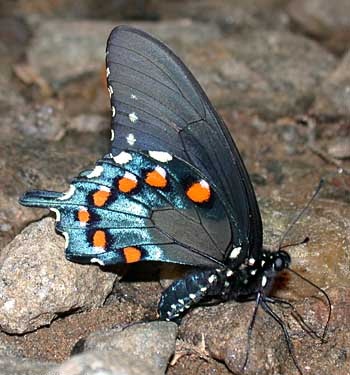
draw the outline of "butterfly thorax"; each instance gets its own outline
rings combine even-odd
[[[255,299],[258,293],[268,294],[271,288],[273,281],[278,273],[289,267],[291,259],[287,252],[283,251],[272,252],[264,249],[262,252],[260,260],[249,259],[238,268],[229,279],[229,284],[223,293],[227,299],[233,299],[237,301],[245,301]]]

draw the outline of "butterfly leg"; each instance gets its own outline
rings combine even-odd
[[[232,271],[224,269],[208,269],[204,270],[198,270],[186,276],[185,278],[177,280],[170,285],[167,289],[163,291],[158,307],[160,319],[165,320],[170,320],[179,321],[184,312],[195,305],[204,298],[207,297],[224,296],[227,288],[228,287],[227,278],[231,276]]]

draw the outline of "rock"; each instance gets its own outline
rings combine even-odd
[[[165,373],[169,359],[175,351],[175,342],[177,334],[177,325],[172,322],[155,321],[148,323],[132,324],[128,326],[94,333],[88,336],[84,343],[84,351],[95,351],[112,350],[113,352],[126,353],[131,357],[139,359],[143,362],[147,363],[154,372],[160,374]]]
[[[163,373],[158,372],[151,368],[147,363],[124,352],[116,352],[112,350],[108,351],[86,353],[74,356],[53,370],[55,375],[98,375],[102,374],[111,375],[159,375]],[[51,375],[50,371],[45,375]]]
[[[42,375],[51,370],[56,365],[53,363],[43,362],[22,358],[8,357],[0,356],[0,375]]]
[[[63,191],[69,187],[68,181],[75,176],[82,170],[93,166],[96,160],[108,152],[107,143],[110,135],[100,135],[83,133],[72,134],[58,142],[44,141],[40,138],[59,135],[61,127],[55,126],[51,129],[45,126],[37,128],[32,122],[27,119],[24,111],[17,114],[8,114],[2,117],[2,134],[0,152],[0,179],[1,183],[0,198],[0,248],[4,247],[23,227],[27,223],[41,217],[45,211],[40,209],[30,209],[20,206],[18,202],[19,197],[27,190],[38,188],[52,190]],[[21,131],[21,125],[16,124],[15,118],[23,117],[22,124],[28,124],[29,129]],[[62,119],[55,113],[48,116],[54,124],[58,124]],[[35,119],[37,115],[27,112],[27,118]],[[25,134],[26,131],[31,132],[31,136]],[[34,132],[39,132],[35,136]]]
[[[80,114],[71,119],[69,123],[68,128],[80,132],[90,132],[95,133],[99,132],[103,130],[109,131],[110,127],[110,119],[100,115],[84,114]]]
[[[4,116],[2,123],[2,135],[10,139],[11,138],[19,135],[19,137],[31,137],[46,141],[58,141],[62,139],[65,134],[67,120],[61,107],[55,102],[48,102],[41,105],[34,105],[22,104],[20,108],[13,109]]]
[[[36,31],[28,52],[28,59],[33,69],[39,72],[55,89],[59,89],[71,81],[90,74],[98,74],[104,65],[106,44],[109,33],[117,24],[109,22],[93,21],[73,21],[52,20],[42,23]],[[192,47],[196,43],[203,45],[209,39],[218,38],[219,32],[217,28],[186,20],[155,24],[151,23],[134,23],[132,24],[154,34],[163,40],[173,45]]]
[[[246,30],[259,29],[286,29],[289,24],[289,18],[284,10],[285,1],[273,0],[254,1],[236,0],[233,2],[230,0],[219,0],[215,1],[209,0],[202,0],[200,1],[190,1],[186,2],[186,6],[180,6],[175,2],[158,2],[157,7],[162,19],[187,18],[202,22],[220,26],[223,31],[236,34]]]
[[[232,36],[212,43],[208,42],[205,48],[195,47],[185,56],[185,60],[189,65],[211,99],[219,108],[227,107],[233,110],[240,110],[249,111],[264,118],[271,119],[281,116],[298,114],[309,108],[320,85],[335,66],[335,60],[329,53],[322,49],[315,43],[303,37],[294,35],[288,32],[255,31],[242,35]]]
[[[350,52],[348,52],[334,71],[330,73],[326,80],[323,82],[315,100],[312,111],[319,115],[328,116],[332,118],[342,117],[350,120]]]
[[[308,33],[322,41],[335,52],[340,53],[346,51],[349,45],[350,27],[350,4],[348,0],[339,0],[335,1],[321,0],[310,0],[306,1],[302,0],[292,0],[288,6],[288,12],[294,22],[295,22]]]
[[[7,246],[3,250],[0,257],[0,325],[5,332],[21,334],[38,328],[49,323],[60,314],[75,310],[98,306],[102,304],[111,290],[116,278],[115,274],[101,271],[98,267],[78,265],[67,261],[64,257],[64,240],[54,232],[54,222],[50,217],[39,222],[29,225]]]
[[[52,20],[41,23],[35,34],[27,53],[29,62],[35,71],[39,72],[52,86],[56,90],[69,81],[75,79],[84,75],[98,72],[104,62],[105,44],[109,33],[115,25],[113,23],[94,21],[73,21]]]
[[[252,318],[255,302],[245,303],[228,302],[219,305],[193,310],[184,320],[180,328],[180,337],[192,345],[194,354],[203,349],[209,356],[225,363],[228,368],[234,373],[240,373],[247,354],[247,343],[248,327]],[[345,311],[341,312],[349,293],[348,289],[337,288],[327,291],[333,304],[333,312],[326,343],[321,344],[320,340],[309,336],[291,315],[291,310],[279,307],[278,304],[268,304],[286,324],[295,352],[298,365],[302,371],[323,375],[329,374],[334,369],[336,374],[345,374],[349,365],[349,358],[341,354],[346,348],[350,333],[349,327],[344,319]],[[279,325],[267,314],[261,310],[256,319],[251,338],[247,367],[243,373],[248,374],[263,374],[282,373],[288,375],[296,373],[296,368],[288,351],[285,338]],[[322,334],[328,313],[328,306],[316,297],[292,303],[303,318],[318,334]]]
[[[338,139],[333,143],[331,143],[328,147],[328,154],[337,159],[346,159],[350,158],[350,139],[348,138],[344,138],[342,139]]]

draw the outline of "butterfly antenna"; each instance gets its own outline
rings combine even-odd
[[[324,184],[325,181],[322,177],[317,187],[312,196],[304,207],[300,212],[292,221],[289,225],[287,229],[281,238],[279,242],[278,248],[279,250],[283,249],[282,244],[289,233],[294,226],[304,214],[307,210],[313,201],[319,193]],[[284,246],[284,247],[293,246],[291,245],[286,245],[288,246]],[[300,243],[305,243],[306,238],[305,240]]]
[[[310,285],[314,287],[316,289],[321,293],[323,294],[327,301],[327,303],[329,307],[328,312],[328,316],[325,327],[322,334],[321,339],[324,343],[328,328],[331,317],[332,305],[329,297],[327,293],[321,288],[314,283],[303,276],[294,270],[290,268],[287,268],[287,270],[294,274]]]

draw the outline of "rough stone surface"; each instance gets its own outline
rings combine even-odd
[[[160,375],[165,373],[163,372],[159,372],[148,365],[148,363],[140,359],[135,360],[134,356],[124,352],[118,352],[112,350],[108,351],[86,353],[74,356],[66,362],[46,374],[47,375],[55,374],[56,375],[97,375],[101,374],[116,375]]]
[[[112,350],[115,352],[122,352],[127,353],[132,357],[140,359],[149,364],[150,367],[154,369],[155,373],[164,373],[167,367],[169,359],[174,352],[175,348],[175,342],[177,334],[177,324],[170,322],[163,322],[156,322],[136,324],[111,330],[93,333],[85,340],[84,347],[84,351],[95,351]]]
[[[226,107],[232,110],[246,110],[266,118],[275,118],[279,116],[297,114],[301,113],[310,106],[315,96],[315,91],[335,66],[335,60],[330,54],[308,39],[285,32],[261,31],[234,36],[220,41],[214,42],[201,49],[194,48],[185,58],[194,71],[195,75],[203,86],[213,102],[220,107]]]
[[[2,251],[0,259],[0,323],[1,329],[9,333],[22,333],[34,330],[41,326],[48,324],[58,315],[74,310],[96,306],[102,304],[111,290],[116,277],[115,274],[101,271],[98,267],[77,265],[67,261],[64,256],[64,240],[54,232],[54,220],[47,218],[26,228]]]
[[[336,52],[340,53],[345,51],[349,48],[350,25],[350,5],[349,1],[345,0],[330,1],[326,0],[292,0],[288,7],[288,11],[293,21],[297,23],[302,29],[326,43],[326,45]]]
[[[0,356],[0,375],[42,375],[54,368],[55,364],[53,363],[41,362],[33,360],[22,358],[8,357]]]
[[[317,95],[313,110],[316,114],[334,117],[345,117],[346,119],[350,119],[350,51],[344,57],[338,66],[327,78],[323,83]]]
[[[195,310],[186,318],[180,328],[180,336],[188,342],[192,343],[194,352],[201,348],[205,348],[207,355],[225,363],[233,373],[240,373],[247,351],[247,331],[254,309],[254,303],[239,304],[232,302]],[[341,288],[328,290],[331,301],[338,307],[334,308],[327,338],[327,342],[321,344],[319,340],[310,337],[291,316],[289,312],[279,308],[275,305],[271,305],[276,313],[280,316],[287,325],[296,354],[297,361],[303,372],[312,371],[312,373],[325,375],[337,367],[337,374],[345,374],[349,365],[349,359],[341,354],[346,349],[350,331],[343,316],[346,312],[339,306],[339,299],[344,303],[348,296],[348,292]],[[296,369],[288,352],[286,342],[281,329],[273,319],[261,310],[257,317],[250,344],[249,358],[245,374],[275,374],[282,373],[287,375],[295,373]],[[323,302],[316,299],[293,303],[308,324],[321,335],[327,316],[327,308]]]
[[[51,20],[43,24],[37,29],[28,52],[28,59],[31,66],[36,71],[50,83],[54,89],[58,89],[69,82],[90,74],[98,74],[104,65],[106,40],[110,32],[116,25],[110,22],[92,21],[66,21],[63,25],[61,20]],[[185,21],[176,21],[164,24],[155,24],[133,23],[158,36],[163,40],[176,46],[176,41],[180,41],[179,45],[188,47],[198,42],[203,45],[209,39],[213,39],[219,35],[218,29],[184,20]]]

